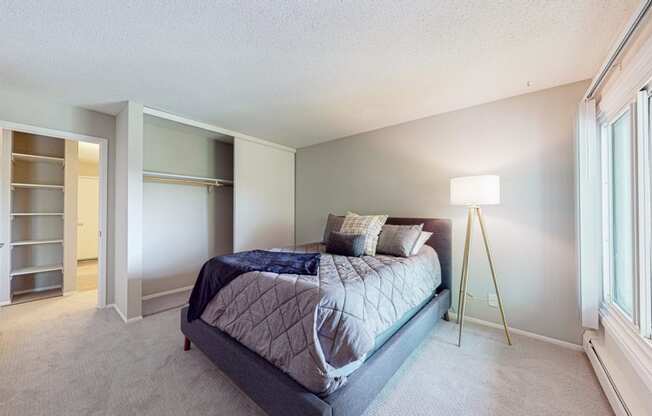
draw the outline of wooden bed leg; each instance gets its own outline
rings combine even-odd
[[[189,351],[191,348],[191,342],[189,338],[187,337],[185,337],[184,340],[184,346],[183,350],[185,351]]]
[[[446,321],[450,321],[450,318],[449,313],[450,312],[446,311],[443,316],[443,319]]]

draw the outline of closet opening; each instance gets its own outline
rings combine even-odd
[[[76,293],[92,296],[91,292],[96,293],[98,307],[106,307],[106,243],[103,231],[106,227],[106,187],[108,147],[107,140],[28,126],[14,125],[2,129],[7,123],[0,121],[0,273],[0,305],[13,305]]]
[[[143,262],[142,285],[142,315],[146,316],[186,304],[200,269],[206,260],[218,255],[233,253],[233,137],[222,133],[164,118],[145,114],[143,126]]]

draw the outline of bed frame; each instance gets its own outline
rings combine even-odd
[[[442,317],[447,320],[451,301],[451,221],[445,219],[391,218],[386,223],[398,225],[424,224],[424,230],[434,233],[427,243],[437,251],[441,266],[442,282],[434,298],[428,303],[367,360],[364,364],[349,377],[345,385],[328,396],[320,397],[307,390],[279,369],[226,334],[198,319],[189,323],[186,318],[187,306],[181,310],[181,331],[185,335],[184,350],[189,350],[192,342],[200,350],[270,416],[356,416],[361,415],[387,382],[439,322]]]

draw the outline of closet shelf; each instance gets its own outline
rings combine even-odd
[[[50,286],[45,290],[41,289],[34,289],[23,291],[16,293],[12,296],[11,304],[13,305],[23,303],[50,298],[61,296],[63,295],[62,289],[62,285],[56,285]]]
[[[63,243],[63,239],[53,239],[51,240],[26,240],[11,242],[10,245],[15,247],[16,246],[42,245],[47,244],[61,244]]]
[[[15,188],[44,189],[53,189],[62,190],[63,192],[64,186],[62,185],[53,185],[43,184],[23,183],[12,183],[10,187]]]
[[[31,154],[16,153],[12,153],[12,159],[13,161],[17,160],[33,162],[40,162],[53,163],[57,164],[64,165],[65,162],[65,158],[46,156]]]
[[[194,176],[169,173],[149,171],[143,171],[143,178],[152,181],[168,183],[194,185],[211,187],[233,186],[233,181],[225,179]]]
[[[11,217],[18,216],[62,216],[65,214],[62,212],[41,212],[39,213],[11,213]]]
[[[63,270],[63,264],[54,264],[56,265],[33,266],[16,269],[10,272],[10,276],[14,277],[19,276],[31,274],[52,271],[56,271]]]

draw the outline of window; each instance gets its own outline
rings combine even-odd
[[[628,109],[613,122],[610,127],[611,177],[611,250],[612,261],[611,268],[611,280],[612,300],[631,320],[634,316],[634,292],[635,266],[635,196],[634,182],[635,166],[631,111]]]
[[[647,338],[652,336],[652,290],[650,282],[652,271],[652,146],[649,142],[652,135],[651,97],[643,90],[625,109],[601,125],[600,133],[601,139],[602,189],[603,275],[604,303],[626,320],[634,331]]]

